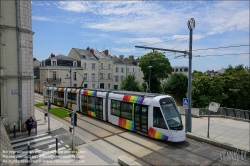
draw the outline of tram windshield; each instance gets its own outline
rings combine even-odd
[[[163,114],[166,120],[168,125],[171,130],[182,130],[183,128],[181,117],[181,115],[180,115],[173,99],[171,98],[164,98],[160,100],[160,103]]]

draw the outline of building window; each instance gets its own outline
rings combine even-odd
[[[100,76],[101,79],[104,79],[104,73],[101,73]]]
[[[77,84],[74,84],[74,87],[77,87]]]
[[[95,81],[95,74],[93,72],[92,77],[92,81]]]
[[[56,71],[53,71],[53,80],[56,80]]]
[[[188,70],[188,68],[185,68],[184,71],[187,72]]]
[[[117,68],[116,66],[116,72],[120,71],[119,70],[118,66]]]
[[[84,84],[84,88],[88,88],[88,84]]]
[[[84,69],[86,69],[86,65],[88,64],[84,63]]]
[[[109,82],[108,87],[110,90],[110,84]]]
[[[87,80],[87,73],[84,73],[84,80]]]
[[[56,61],[52,61],[52,66],[56,66]]]
[[[121,80],[122,82],[124,77],[122,76],[121,76]]]
[[[119,78],[118,76],[115,76],[115,81],[118,82]]]
[[[133,71],[134,73],[134,69],[133,67]]]
[[[127,68],[127,72],[129,72],[129,68]]]
[[[101,69],[103,69],[103,63],[101,63]]]
[[[175,72],[178,72],[178,69],[175,69]]]
[[[108,68],[111,69],[111,65],[109,64],[108,63]]]
[[[114,85],[114,90],[118,90],[118,85]]]
[[[121,72],[123,73],[124,72],[124,68],[121,68]]]
[[[111,73],[108,74],[108,79],[111,79]]]
[[[181,67],[180,72],[182,72],[182,68]]]
[[[92,84],[92,88],[95,88],[95,84]]]
[[[76,80],[77,80],[76,74],[78,73],[74,72],[73,75],[73,79]]]
[[[74,68],[75,67],[77,67],[77,62],[75,60],[73,63]]]
[[[92,69],[95,69],[95,63],[92,63]]]

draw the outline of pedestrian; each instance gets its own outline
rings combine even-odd
[[[34,119],[33,121],[32,117],[31,117],[25,122],[24,127],[24,129],[25,127],[28,132],[29,136],[30,136],[31,129],[33,128]]]

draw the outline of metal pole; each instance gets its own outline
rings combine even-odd
[[[187,119],[188,115],[187,117],[188,109],[185,109],[185,131],[187,134],[187,128],[188,124],[187,126],[188,121],[188,117]]]
[[[70,65],[70,87],[72,87],[72,86],[71,73],[71,62]]]
[[[187,128],[188,130],[186,131],[191,132],[192,125],[191,112],[191,83],[192,77],[191,73],[192,69],[192,31],[194,30],[190,29],[190,33],[189,48],[189,67],[188,82],[188,97],[189,101],[188,112],[187,117],[188,115],[188,121],[187,126],[188,124]]]
[[[35,134],[37,134],[37,121],[35,121]]]
[[[56,155],[58,155],[58,137],[56,137]]]
[[[73,152],[75,149],[75,128],[74,130],[75,122],[77,120],[74,119],[73,126]],[[76,110],[74,109],[73,113],[73,117],[75,118],[75,116]]]
[[[16,137],[16,133],[15,124],[14,122],[14,128],[13,126],[14,134],[14,139]]]
[[[48,132],[50,132],[50,119],[49,110],[50,104],[50,100],[49,98],[47,105],[48,103]]]
[[[28,163],[30,163],[30,143],[28,141],[28,149],[27,147],[28,151]]]
[[[207,136],[209,139],[209,134],[210,122],[210,110],[208,110],[209,114],[208,115],[208,131]]]

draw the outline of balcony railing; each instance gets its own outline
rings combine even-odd
[[[61,82],[61,78],[46,78],[46,81],[49,82]]]

